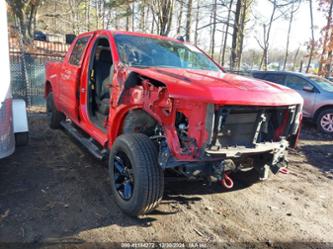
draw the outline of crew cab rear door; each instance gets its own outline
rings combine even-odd
[[[64,61],[62,68],[60,72],[60,91],[59,95],[61,104],[65,114],[72,120],[78,120],[79,94],[79,89],[81,73],[81,68],[84,56],[88,45],[93,35],[85,34],[87,35],[79,36],[74,42],[74,44],[71,49],[67,54]]]

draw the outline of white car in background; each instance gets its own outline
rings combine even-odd
[[[15,145],[24,145],[28,143],[28,125],[25,101],[20,99],[12,99],[10,84],[10,72],[9,55],[8,40],[7,17],[6,4],[5,0],[0,0],[0,53],[2,56],[0,63],[1,80],[0,87],[0,159],[10,155],[15,151]]]

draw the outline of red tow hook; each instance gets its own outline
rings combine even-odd
[[[220,182],[224,187],[228,189],[232,189],[234,185],[234,184],[233,180],[229,177],[227,173],[224,173],[224,177],[223,178]]]
[[[287,168],[285,167],[281,167],[279,170],[280,173],[284,174],[288,174],[289,172]]]

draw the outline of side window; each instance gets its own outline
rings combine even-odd
[[[280,84],[284,85],[282,84],[284,84],[284,80],[285,76],[282,74],[266,74],[265,78],[264,79],[268,81]]]
[[[90,37],[83,37],[79,39],[78,39],[73,49],[69,59],[69,63],[73,65],[79,66],[80,65],[80,61],[84,50],[88,42]]]
[[[287,75],[285,82],[286,82],[286,86],[287,86],[293,89],[298,90],[304,90],[302,89],[306,86],[311,86],[309,87],[313,86],[305,80],[297,76],[293,75]]]

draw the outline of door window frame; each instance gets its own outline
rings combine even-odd
[[[275,83],[276,84],[283,85],[285,86],[286,84],[285,79],[286,81],[286,76],[288,75],[273,73],[265,73],[264,78],[263,76],[263,80],[269,81]],[[283,78],[282,82],[280,83],[272,81],[271,81],[268,79],[267,78],[267,77],[274,76],[276,75],[278,76],[282,76]]]
[[[77,68],[80,68],[82,64],[84,58],[84,54],[86,53],[88,46],[93,35],[91,34],[87,35],[79,36],[74,42],[74,44],[71,49],[67,56],[66,60],[68,65],[70,65]],[[70,59],[73,53],[75,47],[79,40],[83,39],[86,38],[87,38],[87,41],[83,50],[80,56],[80,60],[78,65],[76,64],[72,64],[70,61]]]
[[[312,92],[314,93],[318,93],[318,90],[314,84],[311,84],[313,83],[309,80],[300,76],[296,75],[295,75],[290,74],[286,75],[284,82],[285,86],[286,86],[296,91],[299,91],[308,92],[303,90],[304,87],[300,89],[296,89],[292,88],[287,85],[287,80],[288,76],[291,77],[295,77],[300,79],[304,81],[310,86],[312,86],[314,91]]]

